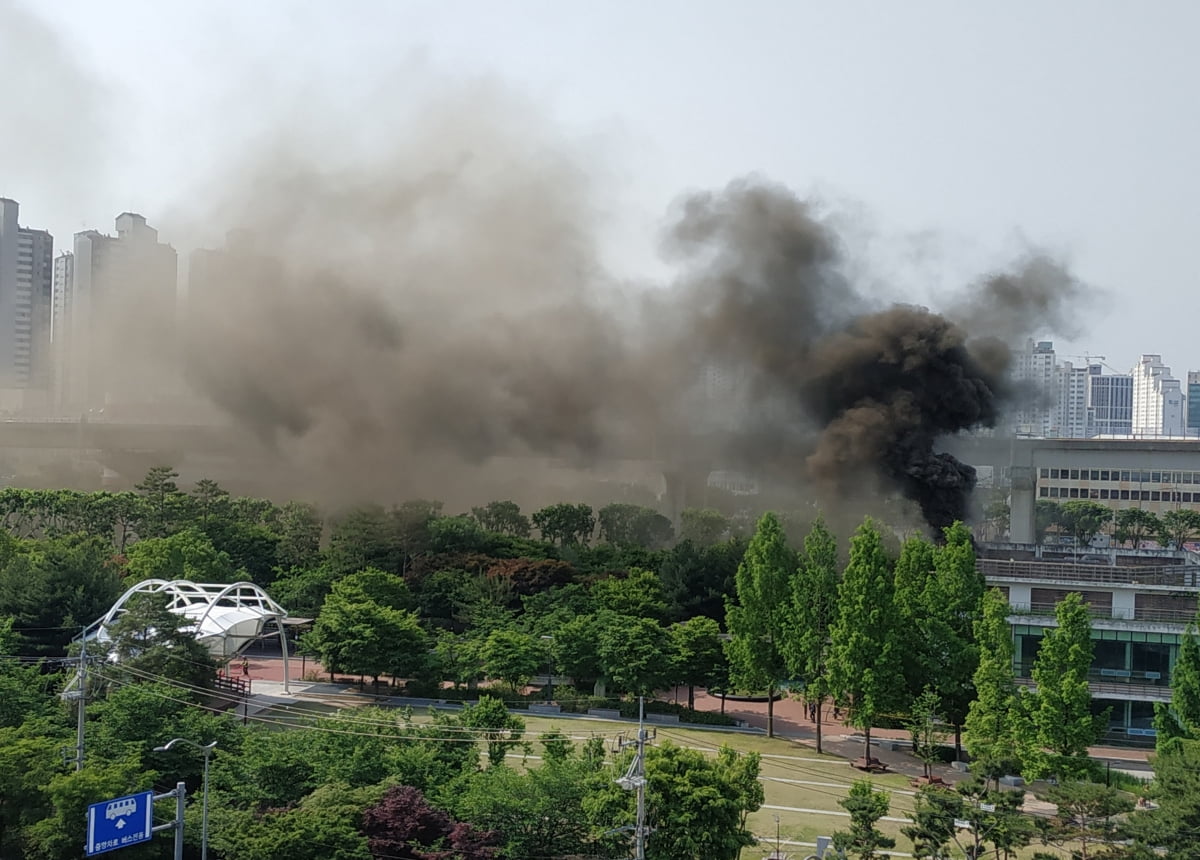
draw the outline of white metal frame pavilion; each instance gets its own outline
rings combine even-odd
[[[284,621],[288,616],[287,611],[277,603],[259,585],[244,581],[231,584],[219,583],[198,583],[186,580],[149,579],[135,584],[120,597],[103,617],[88,627],[83,634],[89,640],[109,642],[108,629],[125,611],[125,604],[136,594],[164,594],[169,597],[168,610],[192,621],[192,631],[198,641],[206,646],[216,660],[225,661],[239,653],[247,644],[260,638],[267,621],[272,619],[278,628],[283,658],[284,690],[290,692],[288,678],[288,648]]]

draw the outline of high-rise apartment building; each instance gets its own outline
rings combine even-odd
[[[1054,374],[1056,396],[1051,412],[1052,416],[1049,435],[1066,438],[1085,438],[1088,432],[1087,409],[1088,367],[1074,367],[1072,363],[1066,362],[1056,368]]]
[[[18,220],[19,203],[0,197],[0,411],[10,412],[44,405],[50,372],[50,309],[52,289],[53,240],[49,232],[21,227]]]
[[[1087,413],[1088,437],[1130,435],[1132,431],[1133,391],[1133,376],[1121,374],[1104,374],[1102,366],[1097,363],[1088,366],[1087,387]]]
[[[1039,436],[1050,435],[1054,421],[1054,406],[1058,394],[1056,390],[1056,355],[1052,342],[1027,340],[1023,349],[1016,350],[1014,357],[1013,377],[1019,386],[1020,407],[1014,417],[1014,428],[1017,433]]]
[[[75,234],[73,259],[62,264],[62,283],[56,283],[55,305],[64,365],[58,397],[60,407],[72,413],[103,410],[108,407],[141,408],[159,401],[177,387],[178,350],[176,321],[177,255],[172,246],[158,242],[158,234],[140,214],[122,213],[116,220],[116,237],[91,230]]]
[[[1189,371],[1187,377],[1187,384],[1186,401],[1187,427],[1189,435],[1200,435],[1200,371]]]
[[[1172,376],[1170,367],[1164,365],[1161,356],[1156,354],[1144,354],[1133,370],[1133,399],[1132,432],[1137,435],[1180,437],[1186,435],[1186,406],[1180,381]]]

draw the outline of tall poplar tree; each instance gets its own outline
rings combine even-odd
[[[805,538],[797,575],[793,580],[791,599],[792,621],[784,648],[789,673],[805,682],[805,698],[816,705],[816,750],[822,753],[822,706],[829,693],[828,673],[829,631],[837,615],[837,597],[839,578],[837,566],[837,542],[819,516]]]
[[[877,715],[897,706],[903,687],[896,614],[893,599],[892,565],[882,546],[881,536],[875,523],[869,517],[858,529],[851,541],[849,563],[845,570],[838,594],[839,614],[830,631],[829,675],[831,691],[837,701],[847,707],[850,723],[865,732],[865,756],[870,759],[870,741],[872,724]]]
[[[727,601],[727,627],[731,637],[727,645],[731,678],[738,686],[749,689],[766,689],[768,697],[768,737],[773,737],[774,698],[779,682],[787,670],[782,651],[789,628],[791,581],[797,569],[797,555],[788,547],[780,521],[774,513],[767,512],[760,520],[735,576],[736,602]]]
[[[1056,628],[1047,629],[1032,668],[1032,677],[1036,687],[1031,714],[1039,749],[1050,754],[1036,755],[1031,763],[1033,776],[1051,773],[1064,776],[1079,776],[1085,773],[1088,762],[1088,747],[1098,740],[1107,721],[1107,714],[1092,715],[1091,697],[1087,682],[1094,651],[1087,607],[1079,593],[1071,592],[1056,607]]]
[[[1171,674],[1171,700],[1169,704],[1156,703],[1154,723],[1157,731],[1156,746],[1160,748],[1169,740],[1176,737],[1200,739],[1200,643],[1196,635],[1195,624],[1189,626],[1182,636],[1177,658]]]
[[[998,589],[992,589],[983,596],[981,617],[975,625],[975,637],[979,645],[979,663],[974,675],[975,698],[970,704],[966,720],[968,752],[986,778],[995,779],[1019,765],[1018,740],[1023,717],[1014,672],[1014,649],[1011,629],[1007,621],[1008,601]]]

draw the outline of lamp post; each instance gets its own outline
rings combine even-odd
[[[217,744],[217,740],[207,744],[203,744],[184,738],[176,738],[163,745],[153,749],[157,752],[169,751],[174,745],[182,743],[194,747],[203,753],[202,814],[201,860],[207,860],[208,834],[208,786],[209,764],[211,755]]]
[[[548,668],[547,681],[547,701],[553,701],[553,657],[552,644],[547,644],[547,664]],[[554,637],[550,635],[542,635],[540,639],[549,643],[553,643]]]

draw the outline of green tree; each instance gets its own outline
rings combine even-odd
[[[883,834],[876,825],[879,820],[887,814],[890,804],[887,793],[874,791],[870,780],[858,780],[852,784],[848,796],[838,802],[849,814],[852,822],[848,831],[835,831],[833,835],[833,846],[839,853],[864,860],[882,860],[886,856],[884,850],[895,847],[895,840]]]
[[[1105,848],[1117,839],[1119,819],[1133,810],[1133,802],[1122,792],[1115,788],[1091,782],[1067,781],[1051,787],[1040,796],[1041,800],[1051,803],[1056,807],[1057,816],[1042,829],[1042,840],[1084,860],[1107,853],[1101,846]]]
[[[13,616],[15,629],[21,636],[20,655],[58,656],[66,653],[68,643],[86,626],[105,614],[124,590],[119,571],[113,562],[111,544],[98,538],[68,537],[25,542],[0,543],[0,616]]]
[[[718,511],[710,508],[686,508],[680,514],[681,525],[679,537],[681,541],[689,541],[700,547],[710,546],[719,542],[728,531],[730,526],[729,519]]]
[[[543,766],[520,772],[504,767],[491,768],[471,776],[465,790],[452,801],[452,810],[457,817],[483,829],[501,834],[505,856],[519,858],[589,856],[593,854],[591,829],[583,803],[595,770],[585,762],[572,755],[559,760],[547,760]]]
[[[532,515],[533,525],[538,529],[543,539],[562,546],[579,544],[586,545],[592,536],[596,523],[592,508],[586,504],[559,503],[543,508]]]
[[[893,602],[896,610],[899,636],[902,642],[902,662],[906,688],[910,691],[920,690],[930,683],[934,675],[947,667],[935,664],[936,657],[927,638],[927,591],[930,581],[934,578],[935,548],[929,540],[918,535],[909,538],[903,543],[894,568],[894,589]]]
[[[139,593],[131,596],[117,619],[107,628],[109,652],[121,668],[135,680],[167,679],[198,687],[210,687],[215,677],[216,667],[207,648],[197,640],[193,621],[169,609],[170,598],[165,593]]]
[[[1143,542],[1148,538],[1158,534],[1161,525],[1158,516],[1153,512],[1140,508],[1126,508],[1116,511],[1114,518],[1115,525],[1114,538],[1120,543],[1132,543],[1134,549],[1140,549]]]
[[[222,518],[227,516],[229,511],[229,493],[219,486],[216,482],[209,479],[203,479],[197,482],[191,493],[192,502],[191,507],[202,529],[207,527],[213,518]]]
[[[323,530],[323,520],[314,505],[293,501],[284,505],[281,509],[277,526],[279,541],[276,547],[276,557],[278,565],[284,570],[298,569],[303,570],[313,568],[319,563],[320,543]]]
[[[929,687],[911,703],[907,726],[912,740],[913,754],[923,764],[925,780],[932,778],[932,766],[940,760],[939,747],[946,736],[941,727],[941,704],[938,695]]]
[[[302,638],[301,643],[305,650],[315,655],[330,674],[341,672],[370,676],[376,685],[384,673],[407,678],[420,674],[429,661],[429,645],[427,637],[415,614],[383,606],[370,600],[353,601],[332,594],[326,600],[312,630]]]
[[[483,641],[479,654],[485,675],[505,682],[515,693],[528,682],[529,678],[546,666],[545,651],[539,639],[521,631],[504,629],[499,629],[491,632]]]
[[[838,613],[837,599],[839,579],[837,565],[837,543],[819,516],[804,539],[804,547],[800,556],[797,576],[793,579],[790,606],[792,621],[789,635],[785,639],[785,653],[789,674],[804,681],[806,700],[816,705],[816,748],[819,753],[823,751],[822,714],[824,702],[829,693],[828,671],[830,630]]]
[[[179,490],[175,481],[180,475],[168,466],[157,466],[150,469],[145,478],[134,487],[146,502],[145,519],[138,531],[140,537],[162,537],[171,532],[188,507],[188,497]]]
[[[702,547],[685,540],[664,554],[658,570],[668,608],[668,618],[679,621],[699,614],[722,621],[725,617],[725,597],[733,592],[736,572],[745,552],[746,541],[740,537],[710,546]]]
[[[44,790],[59,769],[61,746],[65,738],[56,738],[47,731],[47,726],[38,720],[17,725],[0,727],[0,857],[28,857],[23,830],[30,825],[49,816],[49,801]]]
[[[948,846],[953,845],[963,857],[982,857],[987,853],[989,844],[997,857],[1010,858],[1016,850],[1029,844],[1035,832],[1035,823],[1022,809],[1024,793],[989,788],[985,781],[975,778],[958,784],[953,789],[935,784],[923,787],[917,794],[914,810],[910,815],[914,824],[900,828],[914,843],[913,857],[934,859],[952,856]]]
[[[648,570],[633,568],[624,576],[611,576],[599,581],[592,587],[591,594],[597,608],[609,610],[615,614],[661,620],[667,614],[661,583],[657,574]]]
[[[698,616],[671,626],[669,630],[676,662],[675,673],[680,681],[688,685],[688,708],[694,708],[694,690],[697,685],[708,688],[720,684],[728,672],[719,626],[715,620],[702,616]]]
[[[1129,816],[1124,836],[1149,849],[1147,857],[1163,856],[1176,860],[1198,860],[1200,856],[1200,841],[1195,838],[1200,829],[1200,741],[1177,738],[1163,745],[1153,760],[1154,780],[1148,792],[1158,808],[1135,811]]]
[[[1046,629],[1031,672],[1036,689],[1031,714],[1039,748],[1049,751],[1049,757],[1035,754],[1031,771],[1034,775],[1048,773],[1069,777],[1085,775],[1088,769],[1088,748],[1098,740],[1108,720],[1107,713],[1096,717],[1091,710],[1091,696],[1087,684],[1088,672],[1093,660],[1093,647],[1087,606],[1078,592],[1071,592],[1056,607],[1056,627]]]
[[[1155,703],[1155,724],[1158,746],[1175,737],[1187,737],[1200,740],[1200,642],[1197,638],[1195,624],[1190,624],[1182,635],[1179,650],[1171,676],[1171,700],[1169,705]]]
[[[1182,549],[1186,543],[1194,541],[1200,533],[1200,511],[1185,509],[1168,510],[1161,515],[1157,531],[1159,541],[1165,546],[1172,546],[1178,549]]]
[[[975,695],[973,677],[979,663],[979,650],[974,631],[975,622],[980,619],[985,580],[977,568],[974,543],[970,532],[963,523],[957,522],[944,529],[944,543],[935,550],[933,574],[927,582],[922,598],[925,609],[923,627],[927,638],[924,648],[926,662],[926,682],[932,685],[940,700],[944,715],[955,728],[955,753],[961,755],[961,729]]]
[[[598,649],[599,663],[605,677],[619,688],[637,695],[650,696],[673,680],[673,662],[669,634],[658,622],[647,618],[634,618],[602,612]]]
[[[831,690],[837,701],[848,707],[849,721],[865,732],[865,756],[870,757],[871,728],[877,715],[897,705],[903,686],[893,595],[892,567],[883,549],[880,533],[874,522],[868,519],[859,528],[851,541],[850,556],[839,590],[839,615],[830,631],[829,673]]]
[[[573,678],[579,688],[601,681],[605,676],[600,654],[599,642],[604,625],[598,616],[590,614],[577,617],[566,622],[554,633],[553,649],[557,665],[561,671]]]
[[[1046,534],[1051,528],[1060,527],[1062,519],[1062,509],[1058,503],[1047,499],[1038,499],[1035,504],[1035,514],[1034,518],[1035,530],[1035,543],[1040,544],[1044,543]]]
[[[1023,728],[1022,709],[1015,680],[1013,661],[1014,651],[1011,629],[1007,621],[1008,601],[998,589],[992,589],[984,594],[981,617],[975,624],[975,637],[980,647],[980,659],[973,679],[976,697],[969,707],[966,722],[968,751],[980,774],[994,780],[1019,767],[1019,742]]]
[[[487,506],[472,508],[472,514],[482,527],[490,532],[513,535],[522,538],[529,538],[531,531],[530,519],[522,513],[519,505],[510,500],[488,502]]]
[[[1077,547],[1084,548],[1088,546],[1095,535],[1112,520],[1113,512],[1111,508],[1098,502],[1085,499],[1073,499],[1060,504],[1060,523],[1067,532],[1074,536]]]
[[[509,751],[522,744],[525,727],[524,721],[518,717],[509,713],[501,699],[491,696],[482,696],[477,704],[465,706],[461,718],[462,725],[473,730],[477,737],[485,742],[489,767],[500,767]]]
[[[625,503],[611,503],[599,509],[597,519],[602,540],[617,545],[629,545],[649,548],[660,547],[670,542],[675,534],[670,520],[653,509]]]
[[[411,610],[416,605],[411,592],[403,578],[390,573],[373,568],[367,568],[347,575],[331,585],[331,594],[350,602],[373,602],[386,608],[398,610]]]
[[[786,670],[783,653],[790,630],[790,613],[791,581],[797,570],[797,556],[787,545],[781,524],[776,514],[768,513],[762,516],[736,575],[736,602],[727,601],[727,628],[731,636],[726,652],[729,660],[731,679],[744,689],[766,690],[768,698],[768,737],[774,737],[774,702],[776,690]]]
[[[165,537],[149,538],[135,543],[127,552],[126,579],[130,584],[149,579],[163,579],[168,581],[182,579],[205,583],[232,583],[239,579],[228,554],[217,550],[207,535],[198,529],[190,528]]]
[[[753,844],[753,837],[744,825],[745,816],[762,804],[754,794],[746,792],[747,774],[752,772],[757,782],[757,760],[740,762],[728,755],[709,760],[699,751],[679,747],[668,741],[646,750],[646,810],[656,829],[646,839],[647,860],[736,860],[743,848]],[[597,825],[604,830],[635,823],[633,794],[615,785],[615,776],[624,771],[630,761],[628,753],[616,762],[609,779],[597,782],[585,801],[585,807]],[[625,851],[608,856],[628,856]],[[624,846],[613,846],[618,852]]]

